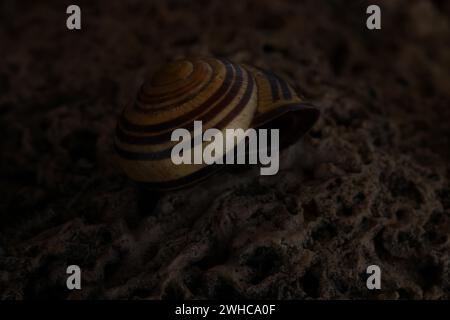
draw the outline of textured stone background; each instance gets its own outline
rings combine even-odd
[[[351,298],[450,299],[450,72],[450,6],[448,1],[369,1],[382,5],[383,30],[372,32],[365,29],[365,9],[369,3],[361,1],[242,1],[149,1],[76,1],[82,7],[82,31],[70,32],[65,27],[67,1],[2,1],[0,5],[1,42],[0,93],[0,297],[4,299],[55,298],[59,299],[100,298]],[[306,138],[282,154],[282,168],[276,177],[259,177],[257,168],[225,171],[190,189],[164,194],[154,208],[121,173],[113,160],[112,135],[118,112],[132,97],[143,77],[167,60],[191,54],[225,56],[237,62],[250,62],[282,74],[309,100],[322,107],[323,116]],[[65,288],[67,264],[79,264],[83,271],[83,290],[69,293]],[[370,292],[365,288],[365,268],[376,263],[383,269],[382,291]]]

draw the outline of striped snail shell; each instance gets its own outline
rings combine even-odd
[[[224,59],[206,58],[195,58],[175,61],[164,66],[143,83],[134,102],[124,109],[117,124],[114,144],[118,157],[119,164],[132,180],[143,183],[152,189],[176,189],[192,183],[206,176],[219,165],[193,164],[174,165],[171,159],[171,150],[177,142],[171,141],[172,131],[178,128],[185,128],[190,131],[192,136],[194,120],[202,120],[203,129],[216,128],[223,132],[227,129],[280,128],[280,147],[284,147],[295,141],[312,127],[319,115],[318,109],[303,102],[291,87],[284,80],[270,72],[252,66],[236,64]]]

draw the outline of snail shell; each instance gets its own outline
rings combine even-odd
[[[187,128],[192,134],[194,121],[200,119],[203,123],[203,129],[216,128],[223,132],[227,129],[280,128],[280,147],[284,147],[295,141],[312,127],[319,115],[318,109],[302,102],[293,89],[281,78],[268,71],[246,65],[235,64],[223,59],[207,58],[196,58],[176,61],[166,65],[143,83],[134,102],[123,110],[117,125],[114,143],[119,163],[125,172],[132,180],[144,183],[152,189],[175,189],[192,183],[206,176],[218,167],[217,165],[195,164],[174,165],[171,160],[171,151],[176,142],[171,140],[172,131],[178,128]]]

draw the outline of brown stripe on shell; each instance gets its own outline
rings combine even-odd
[[[171,154],[172,148],[168,148],[160,151],[154,152],[137,152],[126,150],[122,148],[114,141],[114,146],[117,152],[122,158],[130,160],[159,160],[169,158]],[[231,122],[236,116],[238,116],[248,103],[251,97],[254,86],[254,82],[253,78],[249,73],[247,87],[244,94],[241,99],[235,107],[216,125],[217,129],[221,130],[225,129],[227,124]],[[225,106],[231,103],[239,91],[239,87],[233,94],[222,100],[221,104]],[[162,142],[167,142],[171,140],[169,136],[169,140],[165,140]],[[150,138],[149,136],[144,138]]]
[[[130,105],[121,115],[117,124],[114,145],[121,165],[129,177],[148,188],[164,190],[180,188],[203,178],[222,166],[219,165],[181,166],[171,165],[170,159],[172,148],[177,142],[171,140],[172,131],[178,128],[184,128],[193,132],[193,121],[203,119],[203,130],[213,127],[223,131],[228,128],[280,128],[280,148],[286,146],[310,129],[320,114],[317,108],[301,102],[296,93],[285,80],[269,71],[250,66],[241,66],[228,61],[206,58],[208,59],[181,60],[179,65],[163,67],[160,74],[155,75],[157,88],[152,88],[151,81],[146,87],[142,86],[134,105]],[[191,143],[197,142],[191,136]],[[204,143],[201,138],[197,143]]]
[[[176,94],[178,95],[181,93],[189,92],[189,90],[205,81],[204,76],[209,69],[205,69],[203,73],[202,70],[196,72],[194,71],[192,76],[181,81],[186,82],[183,86],[175,87],[169,91],[165,91],[161,93],[155,92],[151,92],[151,89],[155,87],[146,88],[147,84],[144,83],[141,87],[139,93],[139,97],[145,102],[153,103],[154,102],[163,101],[168,98]],[[199,68],[203,68],[206,66],[203,64],[199,64]]]
[[[165,102],[169,99],[173,99],[175,97],[179,97],[186,94],[190,93],[195,88],[203,84],[207,83],[209,79],[205,79],[200,76],[199,75],[198,79],[194,79],[194,81],[188,83],[184,86],[176,88],[173,90],[160,95],[154,95],[152,96],[145,92],[142,87],[138,94],[137,100],[142,102],[142,105],[153,108],[156,107],[161,107],[157,104],[161,104]],[[209,78],[210,78],[214,75],[211,74]],[[200,91],[197,88],[196,92]]]
[[[193,82],[186,88],[182,91],[176,92],[176,91],[171,93],[173,98],[175,99],[169,100],[170,96],[164,97],[158,100],[149,100],[143,96],[142,92],[139,93],[134,106],[135,110],[144,113],[154,113],[162,111],[166,111],[173,108],[188,102],[210,85],[214,78],[214,71],[212,71],[208,79],[204,79],[197,82]],[[197,88],[194,90],[192,89]]]
[[[289,86],[286,81],[282,78],[276,75],[272,72],[261,68],[255,68],[258,70],[262,72],[269,83],[270,89],[271,89],[272,99],[273,101],[277,101],[281,99],[280,96],[280,92],[281,90],[281,94],[285,100],[289,100],[293,98],[291,90]]]
[[[272,74],[277,80],[279,83],[281,87],[281,91],[284,99],[288,100],[292,99],[292,95],[288,85],[285,80],[280,77],[276,76],[277,75]]]
[[[211,83],[214,79],[214,75],[212,73],[208,80],[201,85],[198,89],[188,94],[189,95],[182,96],[180,100],[174,100],[168,101],[163,104],[154,105],[150,108],[145,104],[138,98],[133,108],[140,113],[148,114],[161,112],[163,111],[165,112],[171,109],[178,107],[183,104],[187,103],[197,96],[200,92],[204,91]]]
[[[220,87],[206,100],[197,107],[181,117],[175,118],[158,124],[146,125],[134,124],[127,120],[123,113],[120,119],[120,123],[123,128],[128,131],[134,131],[140,133],[149,133],[168,130],[184,124],[189,120],[195,119],[203,112],[207,110],[223,97],[233,84],[233,82],[235,75],[235,70],[233,64],[227,64],[224,79]],[[192,99],[193,97],[191,98],[170,106],[166,106],[166,110],[178,107]],[[236,77],[240,77],[241,75],[238,68]],[[155,112],[155,110],[151,110],[151,112]],[[199,93],[195,93],[196,96]]]
[[[280,99],[279,93],[278,90],[278,84],[277,80],[273,75],[272,73],[266,70],[262,69],[260,69],[263,73],[268,81],[271,89],[272,99],[274,101],[276,101]]]
[[[165,122],[151,125],[139,125],[129,122],[124,115],[121,116],[119,124],[125,131],[140,133],[154,133],[161,132],[180,127],[194,121],[203,113],[205,114],[200,120],[207,122],[212,119],[215,115],[229,104],[236,97],[243,80],[241,67],[228,64],[226,75],[220,88],[199,106],[181,117],[175,118]],[[168,139],[162,138],[163,141]]]

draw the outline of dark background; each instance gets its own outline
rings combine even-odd
[[[309,298],[450,299],[450,163],[450,8],[449,1],[259,1],[75,1],[82,8],[82,31],[66,30],[66,8],[71,1],[2,1],[0,5],[0,177],[0,295],[1,299],[198,298],[255,298],[300,299]],[[131,101],[142,79],[165,61],[188,55],[213,55],[270,69],[288,79],[307,99],[322,108],[322,118],[303,140],[282,154],[280,172],[274,177],[259,177],[257,168],[224,171],[193,187],[148,199],[122,174],[115,163],[112,142],[114,126],[122,106]],[[365,26],[367,5],[376,3],[382,7],[382,30],[368,31]],[[65,288],[67,265],[76,264],[82,268],[82,291],[70,291]],[[374,263],[382,269],[382,291],[367,291],[365,268]]]

